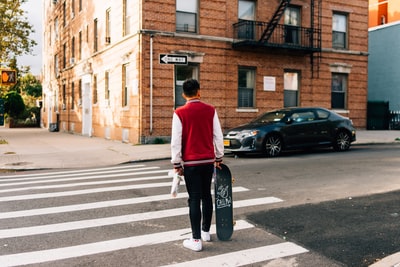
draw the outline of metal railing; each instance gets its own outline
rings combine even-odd
[[[395,111],[391,110],[390,113],[389,129],[394,130],[400,130],[400,112],[399,110]]]
[[[234,30],[234,37],[235,39],[234,46],[243,46],[250,45],[288,48],[289,49],[296,49],[314,51],[320,51],[321,48],[320,39],[321,34],[319,29],[302,27],[290,25],[286,25],[278,24],[275,28],[268,40],[262,40],[263,33],[269,24],[266,22],[242,20],[240,22],[233,24]]]

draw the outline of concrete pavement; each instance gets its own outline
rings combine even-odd
[[[135,145],[118,141],[107,140],[103,138],[93,137],[89,137],[62,132],[50,132],[46,129],[34,128],[10,128],[0,127],[0,170],[22,170],[37,169],[60,168],[77,168],[103,166],[113,165],[130,162],[159,159],[166,159],[170,158],[170,144],[157,144]],[[357,140],[353,145],[361,144],[394,143],[400,143],[400,131],[393,130],[389,131],[375,131],[359,130],[357,133]]]

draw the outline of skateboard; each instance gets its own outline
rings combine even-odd
[[[215,190],[215,204],[216,224],[216,228],[217,236],[219,240],[224,241],[230,240],[233,233],[233,209],[232,186],[232,178],[231,173],[229,169],[225,164],[221,164],[221,169],[217,168],[216,169],[214,180]]]

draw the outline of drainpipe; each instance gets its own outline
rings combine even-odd
[[[153,118],[153,35],[150,35],[150,135],[152,135],[153,129],[153,122],[152,124]]]

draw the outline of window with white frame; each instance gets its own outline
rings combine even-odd
[[[131,25],[133,17],[133,15],[132,0],[123,0],[123,36],[125,36],[131,34]]]
[[[253,68],[243,67],[239,67],[238,74],[238,108],[253,108],[255,107],[254,103],[255,91],[255,69]]]
[[[176,3],[176,31],[179,32],[184,32],[197,33],[198,7],[198,0],[177,0]]]
[[[333,48],[342,49],[346,49],[347,47],[347,40],[348,36],[347,31],[347,15],[346,15],[342,13],[333,13],[332,28],[332,46]]]
[[[129,64],[126,64],[122,65],[122,107],[127,107],[129,104],[129,92],[128,88],[130,87],[129,84],[130,79],[129,78]]]
[[[346,101],[347,95],[347,88],[348,76],[347,74],[339,73],[332,73],[331,92],[331,108],[334,109],[346,109],[347,107],[347,99]]]
[[[288,71],[284,73],[284,107],[293,107],[298,106],[299,92],[299,73],[294,71]]]

